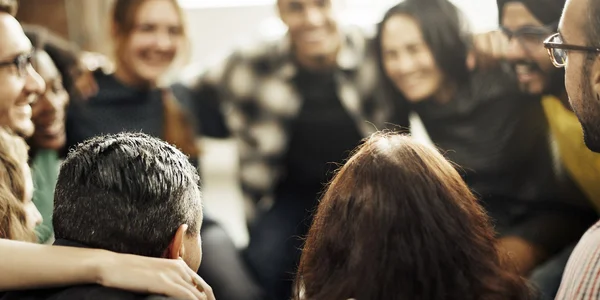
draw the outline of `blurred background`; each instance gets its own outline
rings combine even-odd
[[[231,48],[258,38],[277,36],[285,33],[285,29],[278,18],[275,6],[276,0],[179,0],[185,10],[192,44],[192,51],[189,69],[201,68],[227,55]],[[111,0],[20,0],[20,9],[17,17],[24,23],[43,25],[76,43],[84,50],[110,54],[111,45],[107,42],[108,22],[105,17],[111,6]],[[239,189],[236,183],[237,161],[236,147],[232,141],[203,138],[200,142],[202,146],[202,166],[205,206],[226,229],[238,247],[242,247],[247,244],[248,236],[244,218],[243,207]],[[383,13],[399,0],[339,0],[342,23],[357,24],[373,31],[376,22],[381,19]],[[495,0],[454,0],[453,2],[461,9],[469,21],[473,31],[482,32],[498,28],[497,8]],[[420,128],[418,118],[413,116],[413,134],[420,139],[428,140],[425,134]]]

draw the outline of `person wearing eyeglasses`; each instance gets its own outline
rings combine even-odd
[[[461,167],[461,174],[472,190],[476,191],[487,212],[494,220],[501,250],[509,253],[520,274],[525,277],[535,275],[540,267],[565,247],[575,243],[596,218],[586,198],[555,161],[550,143],[548,122],[538,96],[520,91],[519,84],[506,63],[502,61],[498,68],[485,69],[477,63],[474,70],[468,69],[471,46],[479,47],[470,38],[470,33],[459,26],[461,18],[455,7],[448,1],[407,0],[390,9],[380,24],[379,37],[381,64],[391,84],[402,94],[398,101],[406,100],[419,116],[433,143],[445,151],[446,156]],[[541,285],[534,281],[541,290]],[[558,286],[556,282],[554,294]]]
[[[35,72],[31,64],[33,49],[31,44],[24,34],[20,35],[19,32],[23,32],[20,25],[13,17],[3,12],[0,16],[0,39],[5,46],[0,48],[0,89],[2,92],[0,98],[0,125],[8,127],[20,136],[27,137],[32,135],[34,131],[34,125],[31,119],[32,110],[31,105],[44,91],[45,85],[40,75]]]
[[[518,79],[520,88],[523,92],[539,97],[548,120],[553,140],[558,150],[558,156],[567,173],[584,193],[597,212],[600,210],[600,155],[594,153],[585,147],[582,137],[582,130],[575,114],[571,111],[563,82],[564,72],[554,67],[544,47],[544,41],[549,38],[552,42],[556,40],[556,35],[551,36],[557,29],[561,13],[565,0],[497,0],[500,22],[505,41],[496,40],[497,44],[503,44],[504,57],[512,66]],[[572,240],[572,245],[564,247],[561,251],[547,258],[544,263],[531,274],[531,279],[541,292],[542,299],[553,299],[557,292],[565,266],[575,244]],[[565,235],[556,234],[558,240]],[[528,248],[522,247],[527,252]]]
[[[564,85],[570,105],[581,125],[583,133],[583,140],[579,134],[578,138],[593,152],[600,153],[600,61],[599,57],[600,51],[600,0],[567,0],[558,27],[558,32],[548,38],[544,43],[553,64],[559,68],[564,68]],[[588,230],[574,249],[565,269],[560,288],[556,299],[574,300],[585,299],[598,299],[600,295],[600,287],[597,283],[600,278],[600,221]],[[588,162],[589,169],[600,170],[600,161],[596,159]],[[600,187],[600,180],[595,177],[595,184]]]
[[[506,54],[507,58],[513,65],[523,90],[531,94],[544,95],[542,101],[549,120],[552,133],[559,149],[561,159],[568,172],[579,185],[596,208],[600,212],[600,168],[594,167],[600,165],[600,155],[594,153],[587,149],[583,142],[583,133],[576,116],[570,108],[565,87],[563,83],[564,71],[553,67],[552,62],[548,60],[543,41],[557,29],[560,16],[565,0],[529,0],[525,1],[505,0],[498,0],[498,6],[504,30],[511,39],[508,45]],[[566,50],[579,50],[590,51],[586,47],[563,45],[557,53],[561,55]],[[550,44],[562,43],[558,34],[549,37]],[[555,65],[563,65],[565,57],[558,56],[554,60]]]
[[[76,284],[89,284],[98,283],[104,286],[124,289],[136,292],[148,292],[167,295],[184,299],[207,299],[207,295],[200,291],[198,287],[208,287],[202,279],[182,261],[121,254],[97,249],[74,249],[16,241],[0,238],[0,294],[6,291],[31,288],[52,287]],[[13,17],[16,7],[16,1],[0,0],[0,92],[0,126],[5,127],[22,136],[32,136],[34,129],[31,104],[45,91],[45,84],[42,78],[33,68],[31,63],[33,56],[32,45],[18,21]]]

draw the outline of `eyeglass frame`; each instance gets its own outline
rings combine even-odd
[[[27,73],[27,68],[32,65],[34,55],[33,51],[25,53],[22,53],[18,55],[11,60],[4,61],[0,62],[0,67],[15,66],[20,77],[25,77]]]
[[[518,39],[521,36],[527,34],[540,36],[542,40],[549,34],[555,31],[555,29],[558,23],[552,24],[545,26],[525,26],[513,31],[503,26],[500,26],[500,30],[510,39],[514,38],[513,37]]]
[[[557,49],[569,51],[578,51],[583,52],[600,54],[600,48],[596,47],[575,45],[568,44],[562,43],[555,43],[550,41],[558,36],[560,38],[560,33],[558,32],[551,35],[544,40],[543,44],[547,51],[551,61],[555,67],[560,68],[564,67],[566,65],[566,61],[562,64],[558,63],[553,53],[553,49]],[[564,53],[568,55],[568,52]]]

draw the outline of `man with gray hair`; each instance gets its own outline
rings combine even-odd
[[[202,208],[198,173],[185,154],[174,147],[156,138],[140,133],[122,133],[93,138],[81,144],[69,153],[61,168],[56,188],[53,225],[55,229],[56,240],[54,245],[84,248],[98,248],[115,252],[160,258],[181,259],[193,270],[198,270],[202,257],[200,231],[202,220]],[[9,293],[3,299],[134,299],[164,299],[155,295],[141,295],[122,290],[108,288],[97,285],[88,285],[63,288]],[[206,299],[215,299],[211,294]]]

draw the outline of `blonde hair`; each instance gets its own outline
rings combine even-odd
[[[35,232],[27,227],[27,218],[24,206],[26,185],[25,170],[22,168],[26,167],[28,158],[28,148],[24,140],[11,132],[4,128],[0,127],[0,238],[15,240],[35,242],[36,238]]]

